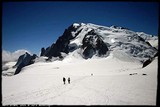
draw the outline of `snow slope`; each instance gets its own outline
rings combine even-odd
[[[134,61],[128,57],[122,57],[118,55],[113,52],[111,55],[106,58],[95,58],[86,60],[82,59],[73,58],[71,54],[70,57],[66,57],[63,61],[56,61],[47,63],[43,62],[38,62],[23,68],[21,73],[17,75],[11,76],[2,76],[2,105],[32,104],[47,105],[156,105],[157,78],[157,56],[154,61],[146,67],[142,69],[142,65],[138,62]],[[64,77],[71,77],[71,84],[65,84],[64,86],[62,79]],[[142,75],[146,73],[148,75]],[[93,76],[90,75],[93,74]]]
[[[143,32],[135,32],[130,30],[126,28],[114,26],[109,27],[98,25],[97,25],[90,23],[86,23],[88,24],[83,23],[79,24],[77,23],[72,25],[78,30],[72,31],[72,36],[76,38],[70,40],[69,46],[75,46],[75,50],[77,48],[81,50],[79,51],[84,51],[80,49],[81,45],[83,45],[82,41],[86,35],[89,36],[91,36],[86,34],[92,30],[93,30],[95,34],[99,36],[103,41],[105,43],[106,43],[109,49],[109,52],[112,53],[112,50],[121,50],[127,54],[131,57],[135,57],[135,59],[136,59],[143,62],[145,60],[149,58],[147,57],[153,57],[153,55],[158,51],[153,48],[154,47],[156,47],[158,50],[158,37],[147,34],[146,34]],[[92,44],[96,44],[96,39],[98,38],[93,38],[93,41],[89,41],[94,43]],[[146,43],[147,42],[148,42],[152,45],[151,46]],[[77,34],[78,32],[78,35],[74,35]],[[79,26],[79,27],[76,26],[80,25]],[[82,54],[82,52],[79,53]]]
[[[153,57],[157,52],[158,46],[158,37],[146,34],[142,32],[135,32],[125,28],[121,27],[114,26],[108,27],[97,25],[89,23],[87,24],[83,23],[79,24],[75,23],[67,29],[66,29],[63,35],[59,38],[55,44],[53,44],[47,48],[42,48],[42,57],[36,58],[34,64],[23,67],[21,71],[18,75],[12,75],[15,74],[15,68],[11,68],[14,63],[6,63],[5,69],[2,73],[2,105],[32,104],[47,105],[156,105],[157,84],[158,58],[156,57],[149,65],[142,69],[142,62],[148,59]],[[69,76],[71,79],[71,84],[63,84],[62,78],[64,77],[67,79]]]
[[[122,51],[129,56],[141,62],[143,62],[156,54],[158,50],[158,38],[157,36],[153,36],[142,32],[135,32],[126,28],[115,26],[108,27],[94,24],[90,23],[74,23],[66,29],[65,30],[63,34],[57,40],[57,41],[50,46],[46,48],[47,49],[43,48],[41,50],[41,56],[46,56],[50,58],[55,57],[60,57],[63,59],[69,54],[76,54],[81,57],[86,59],[91,58],[94,56],[105,57],[107,57],[113,51]],[[66,56],[61,55],[62,51],[65,55]]]

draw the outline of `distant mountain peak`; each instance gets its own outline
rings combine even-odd
[[[24,67],[34,63],[37,61],[49,61],[62,60],[68,58],[72,59],[73,58],[82,59],[101,58],[105,58],[109,56],[116,58],[123,61],[137,62],[141,62],[144,63],[145,61],[144,67],[152,61],[147,59],[154,59],[158,54],[158,37],[154,36],[151,36],[145,33],[141,32],[136,32],[129,30],[126,28],[115,26],[108,27],[94,24],[90,23],[84,24],[86,23],[73,23],[73,24],[68,27],[68,28],[64,30],[64,32],[57,40],[57,41],[46,48],[41,48],[41,51],[40,56],[42,57],[37,57],[35,54],[31,55],[27,52],[19,57],[18,61],[15,65],[16,69],[15,74],[18,74],[21,70]]]
[[[50,58],[54,57],[58,57],[62,58],[66,57],[60,53],[65,53],[65,55],[67,55],[77,50],[78,54],[86,59],[88,58],[92,58],[93,56],[97,56],[101,57],[103,56],[108,57],[106,56],[113,52],[111,51],[118,50],[122,50],[124,53],[141,61],[145,60],[145,59],[150,57],[158,51],[152,47],[147,40],[152,40],[153,37],[148,35],[148,34],[143,33],[139,33],[132,31],[127,28],[122,27],[114,25],[110,27],[98,25],[91,23],[74,23],[69,27],[68,27],[55,43],[52,44],[52,45],[45,49],[45,48],[42,49],[41,56],[45,56]],[[154,37],[154,40],[159,38]]]

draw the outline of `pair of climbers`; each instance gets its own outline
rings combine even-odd
[[[63,77],[63,83],[65,84],[66,79],[67,78]],[[70,77],[68,77],[68,82],[70,85]]]

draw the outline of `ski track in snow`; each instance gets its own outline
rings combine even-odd
[[[104,102],[104,105],[107,105],[109,102],[109,96],[108,96],[106,91],[106,94],[102,94],[102,92],[93,88],[92,88],[85,86],[83,87],[85,88],[89,91],[92,91],[94,95],[94,98],[99,98],[99,100],[102,96],[102,100],[101,98],[102,101],[97,101],[97,103],[103,102],[101,103],[103,104]]]
[[[69,84],[62,84],[58,86],[55,87],[54,85],[50,87],[39,90],[35,90],[30,92],[25,92],[17,93],[14,95],[12,94],[8,96],[4,97],[3,103],[6,104],[10,105],[14,104],[18,103],[17,104],[24,101],[28,101],[29,102],[30,100],[36,98],[34,99],[39,99],[41,100],[37,100],[29,103],[34,104],[48,104],[44,102],[47,102],[49,100],[53,101],[58,97],[65,96],[63,96],[66,92],[71,91],[72,91],[73,88],[79,84],[76,84],[82,81],[85,81],[85,79],[94,78],[91,76],[84,76],[82,77],[81,77],[73,81]],[[68,97],[72,97],[78,100],[76,101],[79,101],[79,104],[86,104],[84,103],[88,102],[88,104],[93,104],[94,101],[93,100],[97,101],[95,103],[95,104],[102,102],[102,104],[103,104],[107,105],[109,101],[109,97],[107,95],[107,91],[106,94],[101,94],[103,93],[93,88],[91,88],[88,86],[83,85],[82,87],[91,93],[88,97],[88,98],[83,99],[80,97],[74,96],[70,96]],[[49,95],[50,95],[50,96],[44,99],[43,97]],[[95,100],[97,98],[99,98],[99,100]],[[93,96],[90,96],[91,95]]]
[[[47,88],[34,90],[30,92],[22,92],[14,94],[12,94],[8,96],[4,97],[3,103],[6,104],[12,105],[13,104],[19,104],[20,102],[27,101],[27,102],[31,101],[30,103],[33,104],[46,104],[48,103],[44,103],[48,100],[54,100],[54,99],[63,95],[67,92],[72,90],[76,85],[78,85],[77,83],[89,78],[94,78],[91,76],[83,76],[71,82],[71,84],[62,84],[58,86],[53,85]],[[89,102],[89,104],[93,104],[94,100],[97,98],[98,98],[101,100],[97,100],[95,103],[95,104],[102,102],[102,104],[107,105],[109,102],[109,96],[107,95],[107,91],[105,92],[106,94],[102,94],[100,91],[93,88],[89,87],[85,85],[83,85],[83,89],[84,88],[89,91],[90,91],[92,96],[91,96],[84,100],[80,97],[71,96],[69,97],[73,97],[80,101],[79,103],[82,104],[86,104],[84,103]],[[128,69],[119,69],[118,71],[120,72],[130,70]],[[33,101],[33,103],[30,99],[35,99],[33,98],[37,99],[37,98],[41,100]],[[49,95],[51,95],[50,96],[44,99],[43,97]],[[132,70],[134,70],[133,68]],[[101,97],[102,99],[100,99]],[[86,101],[87,100],[89,101]]]
[[[156,85],[154,77],[156,69],[155,62],[150,64],[151,68],[148,67],[143,69],[133,63],[124,63],[117,59],[111,58],[113,59],[106,59],[109,61],[103,60],[94,60],[85,62],[70,64],[63,63],[62,66],[58,66],[54,63],[50,63],[43,66],[40,64],[31,66],[31,69],[27,67],[23,70],[26,70],[21,74],[17,76],[5,77],[3,82],[8,83],[16,83],[16,82],[20,83],[20,84],[15,86],[18,88],[21,85],[26,85],[21,83],[26,82],[27,87],[28,85],[32,89],[24,89],[23,86],[19,89],[13,89],[13,92],[6,91],[4,87],[3,92],[6,92],[2,97],[2,104],[5,105],[27,104],[50,105],[98,105],[102,105],[123,104],[121,105],[128,104],[155,104],[155,100],[152,100],[155,98],[155,94],[154,90],[156,89],[155,85]],[[71,83],[64,85],[60,78],[63,78],[61,72],[67,71],[71,70],[69,73],[70,75],[66,74],[66,76],[71,76]],[[34,84],[30,84],[30,82],[35,81],[36,85],[41,80],[45,78],[45,82],[40,83],[41,85],[34,86]],[[104,64],[104,71],[97,68],[96,64]],[[34,74],[32,70],[36,70],[34,71],[41,74],[38,75],[32,75]],[[5,82],[7,80],[11,80],[13,78],[14,82]],[[73,65],[72,66],[72,70],[66,67]],[[147,76],[142,76],[143,72],[147,74]],[[101,73],[97,73],[97,69],[101,71]],[[51,75],[58,73],[55,77]],[[47,70],[49,74],[44,74]],[[93,72],[93,77],[89,74]],[[135,74],[137,75],[131,76],[129,74]],[[82,68],[78,71],[77,67]],[[49,72],[54,69],[55,72]],[[86,75],[80,72],[86,72]],[[116,68],[111,65],[115,64]],[[128,64],[128,67],[125,67],[126,64]],[[87,69],[88,67],[93,69]],[[46,71],[44,73],[44,67]],[[41,69],[43,71],[37,71]],[[144,84],[146,81],[148,84]],[[27,80],[31,79],[32,81]],[[18,81],[22,80],[22,82]]]
[[[49,99],[53,100],[54,99],[60,96],[61,96],[65,93],[72,90],[72,89],[76,84],[76,83],[81,81],[82,80],[86,78],[87,77],[82,77],[78,79],[71,82],[73,83],[69,84],[65,84],[61,85],[54,90],[55,92],[56,90],[55,95],[52,96],[46,99],[40,101],[34,102],[38,104],[40,102],[44,102],[48,100]],[[50,92],[46,94],[51,94],[49,93],[53,92],[50,88]],[[58,91],[58,92],[57,93],[57,91]]]
[[[53,100],[58,97],[63,95],[65,93],[72,90],[72,88],[77,84],[75,83],[79,82],[84,79],[89,77],[90,76],[85,76],[83,77],[82,77],[71,82],[71,84],[64,84],[66,85],[62,84],[60,85],[55,87],[54,85],[50,87],[46,88],[48,89],[35,90],[31,92],[26,92],[18,93],[15,95],[12,94],[8,96],[4,97],[3,103],[6,104],[4,103],[11,105],[12,105],[12,103],[20,102],[24,100],[27,100],[35,98],[39,97],[38,98],[46,96],[50,94],[54,95],[45,99],[41,98],[44,100],[39,100],[35,102],[33,102],[33,104],[37,104],[42,103],[48,100],[48,99]],[[83,100],[81,99],[77,97],[77,99]]]

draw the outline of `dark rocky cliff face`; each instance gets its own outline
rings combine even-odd
[[[100,56],[105,55],[108,50],[108,47],[107,46],[103,41],[100,36],[101,35],[96,34],[94,30],[92,30],[86,34],[83,40],[83,43],[82,48],[84,49],[83,54],[84,58],[91,58],[97,51],[98,56]]]
[[[76,30],[78,28],[75,28],[72,24],[67,30],[66,28],[62,36],[60,36],[56,42],[57,43],[54,43],[49,47],[45,49],[43,47],[41,50],[41,56],[46,56],[50,58],[55,57],[62,57],[61,54],[61,52],[68,53],[69,52],[69,48],[68,45],[70,42],[70,40],[74,38],[71,32]]]
[[[26,53],[20,56],[16,64],[14,64],[16,65],[12,67],[16,67],[16,70],[14,75],[18,74],[19,72],[20,74],[21,69],[26,66],[34,63],[34,59],[38,56],[34,54],[32,57],[29,53],[26,52]]]
[[[73,36],[71,32],[73,32],[77,30],[79,28],[75,28],[72,24],[67,30],[66,28],[62,36],[60,36],[56,42],[57,43],[54,43],[49,47],[45,49],[46,48],[42,48],[41,50],[41,54],[39,55],[44,56],[50,57],[49,58],[49,59],[53,57],[57,57],[62,58],[61,52],[63,52],[67,54],[71,51],[72,51],[77,48],[71,47],[69,47],[70,40],[74,39],[82,30],[82,29],[75,33],[75,36]],[[98,56],[102,56],[102,55],[106,54],[107,50],[108,52],[108,48],[107,46],[103,41],[100,35],[99,35],[94,31],[96,30],[92,30],[86,34],[82,41],[82,45],[81,49],[85,50],[83,52],[83,57],[87,59],[87,58],[91,58],[95,53],[98,53]]]
[[[151,57],[145,61],[143,63],[142,69],[143,68],[150,64],[155,58],[156,57],[158,57],[158,52],[152,57]]]

